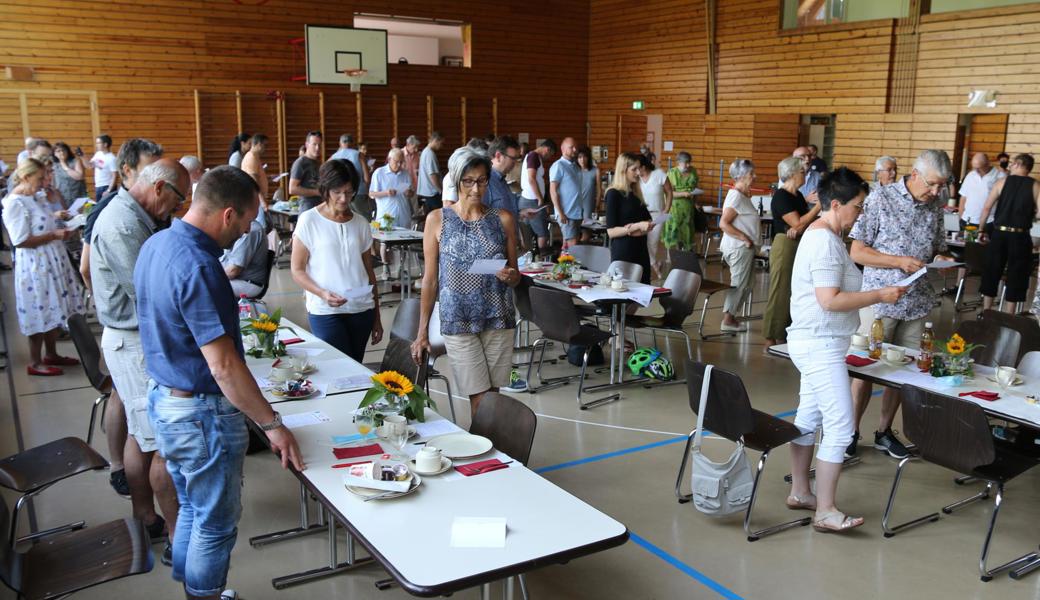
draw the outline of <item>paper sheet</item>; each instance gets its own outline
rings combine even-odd
[[[350,301],[355,301],[367,298],[371,295],[373,287],[372,284],[353,288],[347,288],[342,291],[340,295]]]
[[[592,303],[597,301],[625,299],[633,301],[643,306],[648,306],[652,301],[654,290],[653,286],[635,285],[629,282],[625,291],[620,292],[612,289],[597,286],[577,293],[577,297],[586,302]]]
[[[254,378],[258,386],[261,390],[266,389],[273,387],[273,383],[268,379],[264,377],[255,376]]]
[[[659,213],[653,217],[652,221],[653,225],[657,225],[661,224],[665,222],[670,218],[670,214],[666,213]]]
[[[505,547],[506,529],[506,517],[455,517],[452,524],[450,547],[457,548],[501,548]]]
[[[448,419],[439,419],[421,423],[416,422],[414,425],[419,438],[426,439],[446,434],[455,433],[462,430]]]
[[[312,412],[300,413],[282,416],[283,425],[290,429],[295,429],[307,426],[317,425],[331,421],[331,419],[321,411],[314,411]]]
[[[962,262],[952,261],[936,260],[924,266],[930,269],[944,269],[948,268],[957,267],[966,264]]]
[[[272,181],[276,183],[278,182],[282,179],[290,175],[286,172],[278,175],[272,178]]]
[[[91,201],[91,199],[87,197],[82,197],[74,200],[67,210],[70,215],[78,215],[81,211],[85,204]]]
[[[81,214],[77,214],[66,221],[67,228],[72,229],[77,229],[85,226],[86,222],[86,215]]]
[[[359,374],[335,379],[332,383],[332,387],[337,390],[349,390],[366,389],[372,386],[371,376],[367,374]]]
[[[468,272],[469,274],[489,275],[493,275],[506,266],[506,259],[476,259],[473,262]]]
[[[892,284],[893,286],[900,287],[908,286],[927,273],[927,267],[922,267],[921,269],[909,276]]]

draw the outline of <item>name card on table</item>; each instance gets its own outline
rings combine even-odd
[[[455,517],[452,524],[450,547],[457,548],[504,548],[506,535],[506,517]]]

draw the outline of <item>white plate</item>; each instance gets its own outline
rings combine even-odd
[[[273,396],[281,400],[299,400],[308,398],[314,395],[319,390],[312,384],[307,387],[310,389],[306,393],[298,395],[288,395],[287,392],[280,388],[272,388],[268,390],[271,394]]]
[[[493,448],[493,443],[487,438],[467,433],[456,433],[439,436],[427,441],[427,445],[441,450],[444,457],[453,459],[474,457],[485,453]]]
[[[890,361],[887,357],[883,356],[880,360],[885,364],[889,366],[896,367],[900,367],[909,364],[915,360],[914,357],[906,356],[900,361],[896,362]]]
[[[379,500],[388,500],[398,498],[412,493],[421,485],[422,481],[418,474],[412,473],[412,478],[410,487],[405,492],[390,492],[382,490],[349,485],[345,486],[348,491],[357,496],[363,498],[370,498],[383,495]]]
[[[437,475],[445,472],[451,468],[454,462],[450,459],[442,456],[440,468],[434,471],[422,471],[417,467],[415,459],[411,459],[408,464],[412,471],[415,473],[428,476]]]
[[[1016,375],[1014,380],[1011,384],[1012,387],[1021,385],[1024,381],[1020,375]],[[999,383],[995,376],[986,376],[986,379],[990,381],[999,385]]]

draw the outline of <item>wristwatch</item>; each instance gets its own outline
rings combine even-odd
[[[257,423],[262,431],[270,431],[278,428],[282,426],[282,418],[279,412],[274,411],[274,416],[273,420],[269,423],[265,424]]]

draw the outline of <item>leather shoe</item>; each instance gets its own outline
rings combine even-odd
[[[79,360],[75,358],[56,355],[52,357],[43,357],[43,364],[53,366],[75,366],[80,364]]]
[[[34,367],[30,365],[26,367],[28,375],[41,376],[55,376],[63,374],[63,370],[59,368],[51,366]]]

